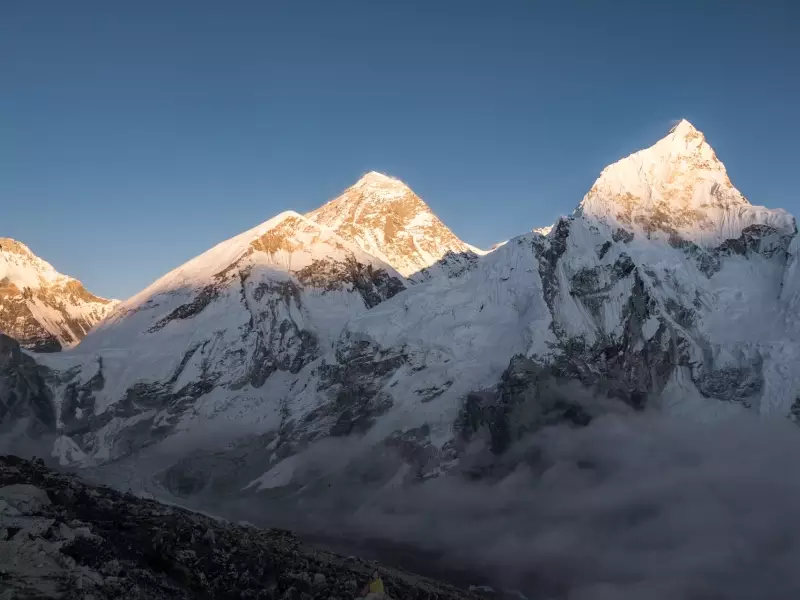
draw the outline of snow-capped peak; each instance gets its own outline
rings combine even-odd
[[[389,202],[409,196],[414,196],[413,192],[405,183],[398,179],[376,171],[370,171],[363,176],[354,184],[340,197],[328,203],[331,204],[343,199],[347,192],[352,191],[358,191],[359,195],[350,194],[347,199],[351,202],[356,199],[362,203],[366,201],[373,202]],[[419,202],[424,206],[421,200]]]
[[[10,238],[0,238],[0,280],[6,280],[20,287],[26,287],[36,289],[46,284],[68,279],[56,271],[51,265],[34,254],[25,244]]]
[[[310,219],[332,229],[342,237],[354,243],[366,252],[391,265],[402,274],[415,280],[424,279],[431,275],[431,267],[448,258],[456,258],[459,268],[463,267],[459,258],[463,255],[473,256],[482,252],[464,242],[454,235],[431,210],[429,206],[404,183],[400,180],[371,170],[340,196],[306,215]]]
[[[577,213],[608,225],[652,238],[680,238],[705,246],[715,246],[726,239],[737,238],[745,227],[755,224],[768,225],[786,233],[794,232],[794,220],[787,212],[752,205],[732,184],[722,163],[702,133],[686,120],[680,120],[665,137],[649,148],[635,153],[607,167],[580,204]]]
[[[698,134],[702,136],[702,134],[695,128],[693,124],[686,119],[680,119],[672,128],[670,131],[670,135],[686,137],[684,136],[694,136]]]
[[[370,171],[359,179],[354,186],[365,187],[375,187],[395,189],[407,189],[407,187],[401,180],[376,171]]]
[[[51,265],[34,254],[25,244],[10,238],[0,238],[0,331],[18,340],[23,347],[38,350],[55,350],[78,343],[95,324],[102,320],[116,304],[116,301],[100,298],[88,292],[80,282],[55,270]]]
[[[298,270],[307,265],[315,253],[324,254],[320,249],[342,244],[332,230],[290,209],[281,213],[253,228],[220,243],[168,273],[121,305],[114,319],[124,316],[126,312],[135,309],[156,295],[178,289],[201,289],[217,278],[220,274],[256,252],[263,252],[267,257],[262,262],[286,271]],[[346,250],[357,253],[366,264],[370,260],[361,254],[360,249],[353,247]],[[322,241],[319,248],[314,245]]]

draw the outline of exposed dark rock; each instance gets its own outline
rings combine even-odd
[[[52,394],[47,384],[48,370],[38,365],[35,360],[22,351],[18,342],[0,333],[0,432],[10,432],[17,423],[27,423],[25,434],[35,438],[55,433],[56,419]]]
[[[633,261],[629,255],[625,253],[622,253],[612,266],[612,282],[615,283],[619,280],[628,276],[633,273],[636,267]]]
[[[523,356],[514,356],[496,391],[475,392],[468,395],[460,412],[456,426],[462,438],[468,441],[483,430],[487,433],[490,451],[495,454],[502,454],[516,441],[525,435],[548,425],[568,423],[578,426],[586,426],[591,420],[591,415],[580,404],[569,399],[567,394],[559,390],[559,379],[546,369]]]
[[[788,418],[795,423],[800,424],[800,397],[796,397],[790,408],[789,415],[788,413]]]
[[[609,410],[639,410],[646,405],[650,396],[659,396],[675,367],[684,364],[685,359],[666,325],[660,319],[656,330],[645,337],[643,330],[646,323],[657,316],[659,309],[632,258],[623,252],[613,264],[581,269],[570,278],[570,294],[584,304],[598,320],[603,302],[608,301],[608,291],[621,281],[630,281],[630,294],[622,312],[623,333],[612,336],[600,334],[591,344],[583,337],[569,337],[557,327],[558,344],[553,344],[553,354],[545,360],[539,358],[513,357],[497,388],[468,393],[456,425],[462,439],[468,442],[477,435],[485,438],[489,449],[496,455],[505,453],[513,443],[529,433],[550,425],[561,424],[584,426],[595,416]]]
[[[333,408],[336,414],[336,420],[328,434],[334,437],[366,432],[372,425],[377,417],[387,412],[392,405],[391,397],[374,391],[373,387],[368,385],[357,385],[341,389],[337,395]]]
[[[270,375],[279,370],[297,373],[307,364],[318,357],[319,347],[316,335],[311,331],[302,327],[294,319],[292,315],[302,312],[302,288],[292,281],[260,282],[252,292],[253,299],[258,303],[257,308],[247,301],[247,294],[244,287],[249,275],[245,274],[242,278],[242,290],[243,302],[251,314],[249,329],[246,333],[256,335],[255,349],[249,361],[250,367],[247,377],[233,386],[235,390],[249,383],[255,387],[261,387]]]
[[[367,308],[372,307],[404,290],[405,286],[400,279],[390,276],[384,269],[376,269],[370,264],[363,264],[359,262],[352,256],[348,256],[344,262],[329,259],[315,260],[309,265],[294,273],[302,284],[326,291],[340,290],[350,286],[361,295]]]
[[[449,380],[438,386],[433,386],[426,388],[415,390],[415,393],[421,397],[423,402],[429,402],[440,396],[442,394],[453,384],[453,381]]]
[[[98,371],[86,384],[80,384],[73,382],[67,384],[62,397],[61,412],[62,432],[67,435],[73,435],[87,433],[90,429],[91,418],[95,412],[95,401],[94,392],[102,390],[105,384],[105,380],[103,372],[102,358],[98,357]]]
[[[457,252],[449,251],[432,266],[422,269],[408,278],[417,282],[430,279],[439,269],[445,272],[448,278],[457,278],[474,269],[477,264],[480,257],[473,252]]]
[[[555,315],[555,306],[559,290],[558,281],[556,270],[558,262],[566,251],[570,228],[570,220],[566,218],[560,218],[556,223],[548,236],[534,239],[533,244],[533,249],[539,261],[539,272],[542,282],[544,298],[551,312]]]
[[[110,459],[118,458],[161,440],[168,435],[183,413],[196,400],[213,389],[219,375],[202,368],[198,378],[176,390],[175,385],[187,363],[195,353],[202,350],[204,344],[199,344],[188,349],[177,369],[166,382],[138,382],[128,388],[122,398],[100,414],[95,413],[95,392],[104,388],[105,380],[102,361],[98,361],[98,371],[87,383],[79,384],[68,381],[80,374],[77,370],[65,375],[67,379],[62,398],[62,414],[63,432],[84,452],[91,455],[97,442],[95,433],[115,418],[124,419],[136,416],[142,416],[134,424],[117,432],[113,439],[105,440],[111,443]],[[160,413],[159,424],[155,426],[156,413]]]
[[[617,228],[612,234],[612,238],[614,242],[618,242],[629,243],[634,240],[635,234],[632,232],[630,232],[622,228]]]
[[[392,396],[381,390],[385,382],[398,368],[408,364],[408,358],[403,349],[383,350],[367,342],[355,342],[344,339],[337,349],[335,362],[323,362],[319,368],[320,377],[317,392],[326,395],[328,400],[312,411],[299,418],[286,412],[276,434],[277,438],[261,464],[261,473],[280,460],[301,450],[311,443],[325,437],[342,437],[366,432],[374,423],[377,418],[387,412],[393,404]]]
[[[353,598],[376,564],[341,556],[304,545],[287,530],[264,530],[235,524],[102,487],[92,487],[75,478],[46,469],[43,464],[6,456],[0,458],[0,511],[5,529],[14,535],[0,541],[0,555],[10,559],[0,564],[0,596],[10,598],[49,598],[109,600],[272,599],[292,597],[318,599]],[[381,574],[390,597],[416,599],[453,599],[474,597],[471,593],[393,568],[381,568]]]
[[[726,240],[716,248],[704,249],[692,242],[684,239],[674,233],[669,235],[669,242],[673,247],[681,249],[689,256],[695,259],[699,270],[710,278],[722,268],[721,258],[735,256],[747,257],[751,254],[758,254],[766,258],[771,258],[776,255],[785,259],[792,236],[788,235],[780,235],[778,231],[771,227],[764,225],[752,225],[743,229],[741,234],[738,238]]]
[[[609,300],[609,293],[613,286],[633,273],[635,266],[630,257],[625,253],[621,253],[613,265],[596,266],[591,268],[582,268],[573,275],[570,282],[570,294],[578,299],[587,307],[600,326],[603,303]],[[607,274],[607,282],[604,286],[600,284],[602,274]]]
[[[763,388],[764,383],[763,374],[763,360],[759,357],[749,360],[746,365],[734,366],[715,367],[712,358],[708,356],[703,366],[693,378],[695,384],[703,395],[733,402],[739,402],[748,407],[752,406]]]
[[[576,272],[571,279],[570,291],[575,295],[580,296],[599,292],[599,277],[603,267],[584,268]]]
[[[775,246],[783,246],[784,252],[788,247],[788,242],[792,236],[780,236],[777,230],[766,225],[756,224],[747,227],[743,229],[741,235],[735,239],[728,239],[719,246],[717,250],[722,255],[729,255],[736,254],[744,256],[748,251],[756,253],[761,253],[768,257],[772,256],[777,248]],[[782,238],[787,237],[786,243]]]
[[[606,241],[596,250],[598,259],[602,260],[612,245],[612,241]]]
[[[667,298],[664,303],[664,307],[667,313],[677,324],[686,329],[692,328],[694,324],[696,316],[693,310],[680,304],[672,298]]]
[[[181,305],[174,309],[170,314],[156,322],[147,332],[153,333],[163,328],[170,322],[176,320],[182,320],[192,318],[204,310],[212,301],[218,297],[219,291],[216,285],[208,285],[202,289],[192,301]]]
[[[407,430],[403,432],[398,431],[386,438],[384,445],[397,451],[402,460],[413,467],[415,477],[422,479],[429,476],[438,463],[439,453],[430,441],[430,428],[427,424],[420,427]]]

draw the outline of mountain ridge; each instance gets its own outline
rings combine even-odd
[[[25,244],[11,238],[0,238],[0,330],[21,342],[28,349],[42,351],[53,351],[75,345],[116,306],[118,301],[101,298],[88,292],[78,280],[58,272],[48,263],[33,253]]]
[[[681,123],[664,139],[605,168],[572,216],[507,241],[462,269],[410,281],[391,265],[363,249],[381,240],[359,237],[359,231],[377,231],[394,217],[380,211],[365,221],[359,207],[375,210],[377,193],[383,205],[411,203],[400,240],[413,237],[408,224],[420,214],[416,196],[402,182],[377,174],[316,211],[304,216],[290,211],[218,245],[160,279],[120,309],[71,353],[36,358],[49,376],[49,401],[32,388],[30,399],[55,405],[54,455],[66,465],[92,466],[137,456],[151,448],[181,447],[171,464],[159,460],[157,476],[174,494],[193,497],[221,487],[234,493],[278,495],[300,489],[324,493],[324,484],[362,468],[359,456],[376,454],[387,462],[378,479],[400,484],[443,474],[489,474],[515,442],[552,423],[580,427],[605,414],[649,409],[701,419],[734,413],[796,415],[800,383],[791,366],[800,352],[800,327],[791,310],[800,301],[795,220],[784,211],[752,206],[730,183],[723,166],[698,130]],[[305,467],[317,445],[331,440],[354,446],[331,468]],[[346,238],[337,232],[354,220],[360,225]]]

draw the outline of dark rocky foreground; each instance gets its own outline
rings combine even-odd
[[[46,598],[93,600],[114,599],[327,599],[348,599],[355,598],[375,564],[350,557],[346,558],[301,544],[290,532],[239,525],[107,488],[88,485],[76,477],[51,470],[40,461],[32,462],[12,456],[0,456],[0,600]],[[395,569],[380,568],[391,599],[452,599],[477,597],[470,593]]]

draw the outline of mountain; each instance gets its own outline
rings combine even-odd
[[[794,317],[798,299],[796,227],[789,213],[751,205],[729,182],[725,169],[701,133],[684,121],[654,146],[606,168],[571,217],[561,219],[549,230],[534,231],[509,241],[481,259],[473,270],[459,279],[442,279],[409,289],[348,323],[333,353],[322,360],[341,373],[334,397],[358,389],[390,405],[359,442],[368,447],[395,448],[395,462],[388,461],[386,481],[400,475],[406,482],[450,471],[485,477],[517,440],[549,424],[563,423],[581,427],[605,412],[634,412],[646,407],[703,420],[734,411],[800,417],[800,380],[792,366],[800,354],[798,320]],[[316,417],[317,406],[328,402],[317,390],[330,388],[326,380],[307,386],[290,400],[297,428],[278,437],[277,449],[330,436],[329,425]],[[314,488],[302,455],[279,459],[246,489],[273,493],[292,484]],[[214,473],[209,464],[194,458],[192,472]]]
[[[464,242],[454,235],[419,197],[400,180],[373,171],[364,176],[340,196],[305,216],[332,229],[343,238],[355,244],[364,251],[384,261],[413,282],[423,281],[442,273],[448,276],[456,275],[473,266],[478,256],[484,252]]]
[[[39,359],[54,372],[53,387],[59,417],[57,451],[64,461],[86,464],[109,461],[182,432],[197,434],[212,421],[215,436],[225,437],[227,427],[234,437],[275,427],[285,418],[282,398],[301,384],[300,373],[330,350],[348,320],[402,291],[406,281],[394,269],[329,230],[296,213],[287,212],[220,244],[157,280],[149,287],[123,303],[71,353]]]
[[[0,238],[0,331],[19,341],[24,348],[36,351],[56,351],[76,344],[115,307],[116,301],[100,298],[88,292],[79,281],[59,273],[48,263],[33,254],[27,246],[10,238]]]
[[[580,204],[579,213],[614,228],[620,228],[642,236],[676,236],[704,247],[714,247],[729,239],[738,238],[743,229],[752,225],[765,225],[781,230],[793,229],[793,218],[784,211],[752,206],[732,184],[724,167],[703,135],[686,120],[682,120],[661,140],[652,147],[634,154],[606,168]]]
[[[74,351],[31,358],[10,349],[0,375],[6,387],[16,386],[17,407],[5,415],[39,414],[39,429],[57,438],[52,453],[65,464],[98,467],[109,478],[133,472],[138,486],[156,485],[182,498],[209,498],[218,493],[267,494],[295,506],[298,494],[326,496],[333,490],[381,489],[449,473],[482,478],[508,466],[506,455],[515,442],[551,423],[582,427],[601,414],[651,409],[703,419],[741,411],[800,419],[800,377],[793,366],[800,354],[798,248],[794,218],[786,212],[751,205],[731,184],[725,169],[702,134],[682,121],[661,141],[606,168],[571,216],[508,241],[452,277],[418,277],[445,253],[470,251],[431,220],[428,210],[400,181],[370,173],[341,197],[305,217],[287,212],[214,248],[166,276],[121,306]],[[423,250],[421,230],[433,226],[431,250]],[[365,500],[354,491],[348,502]]]

